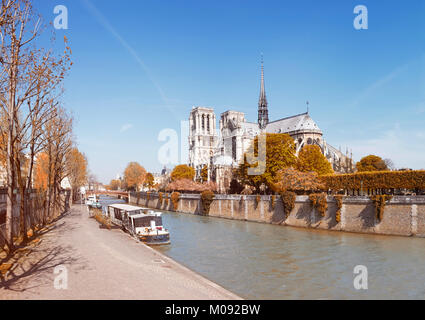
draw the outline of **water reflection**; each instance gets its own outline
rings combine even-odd
[[[172,240],[171,245],[157,248],[158,250],[215,282],[245,298],[252,299],[395,299],[400,298],[421,299],[425,297],[424,289],[425,279],[424,269],[425,261],[425,239],[375,236],[300,229],[207,217],[172,213],[164,213],[163,220],[165,226],[170,229]],[[353,270],[356,265],[364,265],[368,267],[369,275],[369,291],[356,291],[353,286]]]

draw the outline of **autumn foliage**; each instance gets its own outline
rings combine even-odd
[[[121,186],[121,181],[119,180],[111,180],[108,186],[108,189],[111,190],[119,190]]]
[[[333,170],[330,163],[323,154],[319,146],[313,145],[308,145],[303,147],[298,156],[296,168],[302,172],[315,172],[319,175],[324,175],[333,174]]]
[[[180,198],[180,193],[178,192],[173,192],[171,195],[171,199],[173,206],[173,210],[177,211],[178,207],[178,205]]]
[[[40,153],[37,157],[37,158],[34,171],[34,187],[38,190],[43,191],[47,190],[48,185],[49,167],[49,162],[48,155],[45,153]]]
[[[398,189],[421,190],[425,189],[425,171],[384,171],[380,172],[367,172],[351,174],[323,176],[319,178],[325,186],[326,190],[340,191],[341,190],[380,189]]]
[[[185,179],[181,179],[173,182],[167,185],[166,190],[170,192],[175,191],[183,192],[196,193],[200,193],[208,190],[214,192],[217,190],[217,185],[213,182],[202,183],[194,182],[193,180]]]
[[[309,195],[309,200],[310,200],[313,207],[314,209],[315,207],[322,217],[325,217],[326,212],[328,208],[327,199],[327,195],[324,193],[314,193]]]
[[[297,159],[295,155],[295,144],[293,139],[287,134],[266,134],[266,163],[259,163],[249,164],[247,160],[247,154],[244,155],[244,162],[239,167],[237,171],[237,176],[241,182],[241,183],[255,187],[256,191],[260,193],[260,188],[263,184],[270,188],[278,181],[277,178],[278,172],[284,168],[293,167],[296,163]],[[265,172],[260,175],[248,175],[248,169],[257,167],[257,165],[265,165]],[[259,137],[257,136],[254,140],[248,152],[258,158],[258,152],[259,148],[258,145]]]
[[[194,168],[191,167],[186,165],[180,165],[175,167],[171,174],[171,180],[174,182],[183,179],[193,180],[195,176],[195,172]]]
[[[356,165],[357,171],[360,172],[384,171],[387,171],[388,169],[387,165],[383,159],[378,156],[374,155],[370,155],[361,159]]]
[[[72,148],[68,155],[67,162],[68,176],[72,187],[74,191],[78,188],[86,184],[88,177],[88,163],[87,159],[84,154],[80,152],[77,148]]]
[[[279,171],[276,178],[277,182],[273,185],[273,189],[279,192],[285,190],[293,191],[298,193],[302,193],[308,191],[313,191],[324,190],[325,186],[319,179],[318,173],[314,172],[301,172],[291,167],[292,168],[286,168]]]
[[[152,173],[147,173],[146,178],[145,176],[144,186],[150,189],[153,187],[154,187],[155,182],[154,175],[153,177]]]
[[[210,211],[211,202],[212,203],[215,196],[213,192],[208,190],[202,192],[201,196],[202,208],[202,214],[204,215],[208,215]]]
[[[139,187],[140,186],[144,183],[146,176],[147,173],[143,166],[136,162],[130,162],[127,166],[124,172],[124,182],[128,190],[132,189],[136,191],[138,191]]]

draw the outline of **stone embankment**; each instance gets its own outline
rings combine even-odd
[[[289,216],[285,217],[282,201],[279,196],[260,196],[259,200],[256,196],[233,195],[216,195],[210,207],[209,215],[223,218],[285,225],[297,227],[322,229],[327,230],[388,235],[425,237],[425,196],[395,196],[386,204],[382,220],[377,218],[374,202],[367,197],[344,197],[342,207],[338,208],[337,201],[330,195],[327,200],[328,207],[323,217],[313,206],[308,196],[297,196],[295,206]],[[194,214],[201,214],[202,210],[200,195],[192,194],[181,194],[178,203],[178,207],[175,211],[169,194],[162,194],[162,202],[158,193],[132,193],[129,198],[131,203],[151,208]],[[338,210],[340,219],[336,219]]]

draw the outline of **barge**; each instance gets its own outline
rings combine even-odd
[[[137,239],[149,245],[162,245],[170,243],[170,235],[168,230],[163,227],[162,218],[162,213],[146,208],[133,206],[125,204],[112,204],[107,206],[106,214],[110,219],[113,224],[120,227]]]

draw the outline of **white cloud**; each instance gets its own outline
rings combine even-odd
[[[126,124],[122,126],[120,130],[121,133],[125,132],[131,129],[132,127],[133,129],[133,124]]]

